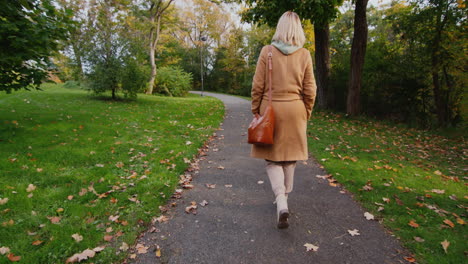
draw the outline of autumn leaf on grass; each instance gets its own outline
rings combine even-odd
[[[0,198],[0,205],[3,205],[7,203],[9,199],[10,198]]]
[[[105,235],[104,238],[104,240],[108,242],[112,240],[113,236],[111,235]]]
[[[16,256],[12,253],[9,253],[7,256],[10,261],[12,262],[16,262],[21,260],[21,256]]]
[[[445,192],[445,190],[437,189],[432,189],[431,192],[439,194],[444,194]]]
[[[452,228],[456,227],[455,226],[453,222],[448,219],[444,219],[446,220],[443,220],[443,222]]]
[[[407,224],[412,227],[417,228],[419,227],[419,224],[416,223],[415,220],[409,220],[411,221]]]
[[[50,223],[57,224],[60,222],[61,218],[62,217],[55,216],[53,217],[46,217],[52,222]]]
[[[348,233],[352,236],[360,235],[359,230],[355,229],[351,230],[348,230]]]
[[[28,192],[34,192],[32,191],[36,190],[37,187],[35,185],[31,184],[29,184],[26,190]]]
[[[81,242],[83,240],[83,236],[82,236],[77,233],[73,234],[71,237],[77,242]]]
[[[36,246],[41,244],[44,242],[40,240],[35,240],[37,241],[33,241],[31,244]]]
[[[128,244],[124,242],[122,242],[122,245],[118,248],[123,251],[127,251],[129,248]]]
[[[460,218],[456,218],[458,219],[456,220],[458,224],[463,225],[465,225],[466,224],[464,220]]]
[[[0,254],[2,255],[6,255],[4,254],[10,253],[10,249],[7,247],[0,247]]]
[[[416,241],[421,243],[425,241],[423,238],[419,237],[413,237],[415,241]]]
[[[91,250],[89,248],[80,253],[75,254],[66,260],[66,263],[73,263],[80,262],[89,258],[93,258],[96,254],[96,253],[100,252],[106,248],[102,246],[103,247],[97,247]]]
[[[306,249],[307,252],[310,251],[316,252],[317,251],[319,247],[309,243],[307,243],[303,245],[307,248]]]
[[[113,222],[116,222],[120,216],[119,215],[115,216],[111,215],[111,217],[110,215],[108,219]]]
[[[450,244],[450,242],[446,240],[445,239],[442,243],[441,241],[441,244],[445,252],[446,254],[447,252],[447,250]]]

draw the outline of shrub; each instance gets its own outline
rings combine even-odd
[[[148,81],[148,77],[150,73],[148,67],[141,65],[134,59],[128,58],[125,62],[125,67],[122,68],[121,81],[121,87],[124,94],[126,98],[136,98],[138,92],[144,92]]]
[[[193,77],[191,73],[188,73],[184,71],[179,67],[168,66],[159,68],[156,76],[154,93],[167,94],[165,95],[172,96],[181,97],[186,95],[191,87]]]

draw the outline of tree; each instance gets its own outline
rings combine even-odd
[[[336,16],[338,11],[337,7],[343,3],[343,0],[335,0],[321,1],[311,0],[297,1],[291,0],[287,1],[281,0],[270,1],[258,0],[247,0],[248,9],[245,10],[242,16],[244,20],[269,24],[271,26],[275,26],[281,15],[286,11],[291,10],[296,12],[302,19],[309,20],[314,25],[315,45],[316,76],[318,89],[317,94],[317,105],[321,108],[325,108],[329,105],[328,93],[328,89],[330,73],[330,63],[329,24]]]
[[[51,64],[49,57],[58,50],[60,41],[67,37],[66,33],[69,22],[65,14],[57,10],[50,0],[37,1],[31,0],[16,1],[8,0],[0,0],[0,40],[0,91],[5,91],[9,93],[13,90],[18,90],[24,88],[38,88],[44,78],[48,75]]]
[[[350,79],[348,88],[347,105],[347,114],[354,116],[359,115],[360,105],[360,91],[362,80],[362,74],[367,43],[368,28],[366,14],[368,0],[355,0],[355,4],[354,31],[354,35],[351,50],[351,58]]]
[[[116,100],[116,94],[118,89],[123,65],[123,58],[127,56],[129,52],[127,43],[125,39],[121,37],[121,33],[125,30],[123,26],[125,17],[122,13],[125,6],[121,3],[117,1],[96,0],[94,5],[90,6],[89,14],[95,19],[89,21],[90,25],[89,28],[92,29],[90,43],[94,48],[87,54],[87,61],[91,67],[89,77],[91,89],[98,94],[110,90],[112,94],[112,98]]]
[[[466,17],[467,9],[466,2],[459,0],[432,0],[428,1],[422,0],[413,0],[413,11],[404,22],[403,30],[405,31],[407,38],[411,40],[411,44],[420,48],[423,52],[422,56],[428,59],[427,63],[431,66],[430,73],[436,114],[439,126],[446,126],[458,119],[461,94],[466,86],[466,34],[467,21]],[[464,71],[465,74],[458,75]]]
[[[151,75],[150,80],[148,85],[147,94],[152,94],[155,80],[157,72],[157,67],[155,61],[155,52],[158,42],[160,38],[161,26],[161,20],[164,13],[169,7],[174,0],[163,1],[165,0],[147,0],[149,6],[147,15],[149,16],[148,21],[150,24],[150,28],[148,37],[149,39],[149,53],[151,68]]]

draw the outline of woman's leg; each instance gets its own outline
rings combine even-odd
[[[290,161],[292,162],[287,161],[289,162],[284,162],[282,168],[284,173],[284,177],[285,193],[286,197],[288,197],[288,195],[293,189],[294,177],[294,173],[296,165],[296,161]]]
[[[284,183],[285,176],[282,165],[279,163],[267,161],[266,171],[270,180],[271,186],[276,198],[277,212],[278,228],[286,228],[289,226],[288,221],[289,214],[287,202],[285,194],[286,189]]]

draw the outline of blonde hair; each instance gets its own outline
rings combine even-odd
[[[302,47],[306,40],[299,16],[294,12],[290,11],[286,11],[280,18],[277,25],[276,31],[272,39],[274,41],[280,41],[294,46],[298,46]]]

